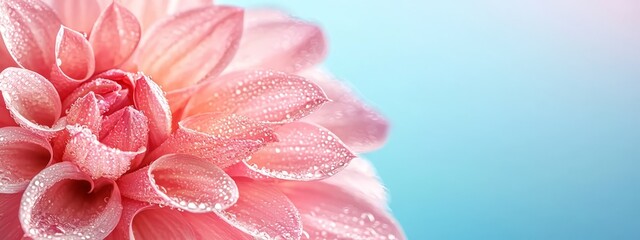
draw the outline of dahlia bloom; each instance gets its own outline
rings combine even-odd
[[[201,0],[163,1],[125,0],[118,2],[99,0],[0,0],[0,93],[0,188],[0,231],[3,239],[105,239],[405,239],[401,229],[387,210],[386,194],[371,165],[356,155],[381,147],[386,137],[387,123],[378,113],[364,104],[345,86],[318,67],[326,51],[325,39],[317,26],[271,10],[250,11]]]

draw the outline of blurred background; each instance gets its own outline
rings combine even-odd
[[[375,164],[391,195],[390,208],[401,223],[410,239],[640,239],[640,0],[506,0],[392,1],[336,0],[314,1],[276,0],[227,0],[220,2],[244,6],[269,6],[284,9],[301,18],[316,22],[325,28],[330,44],[330,54],[325,65],[337,76],[355,86],[361,95],[388,116],[393,126],[388,144],[382,149],[366,156]]]

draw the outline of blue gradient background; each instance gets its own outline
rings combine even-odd
[[[330,40],[331,52],[326,65],[338,76],[354,85],[362,95],[391,119],[393,127],[387,147],[368,155],[377,167],[391,194],[391,208],[411,239],[640,239],[640,32],[640,2],[633,0],[573,0],[379,1],[340,1],[228,0],[223,2],[247,6],[278,6],[324,27]]]

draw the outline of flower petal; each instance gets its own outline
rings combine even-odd
[[[323,89],[327,95],[332,101],[324,105],[303,120],[316,123],[326,128],[335,134],[346,144],[352,149],[357,152],[368,152],[380,148],[386,141],[388,133],[389,125],[385,118],[374,109],[368,106],[355,96],[357,95],[343,83],[336,80],[328,74],[318,70],[312,70],[301,74],[307,77]]]
[[[327,48],[324,36],[321,30],[318,26],[308,23],[296,20],[284,20],[276,22],[274,21],[265,22],[261,24],[250,25],[244,30],[243,37],[236,55],[226,71],[227,72],[239,70],[264,69],[269,69],[287,72],[296,72],[321,62],[324,58],[326,54]]]
[[[39,0],[2,0],[0,3],[0,21],[0,33],[9,52],[17,63],[21,66],[36,72],[46,77],[50,74],[51,67],[55,64],[54,49],[56,36],[61,24],[59,19],[51,8]]]
[[[91,31],[91,29],[100,12],[100,6],[96,0],[84,0],[80,1],[76,0],[45,0],[46,3],[53,9],[63,24],[75,30],[88,35]]]
[[[195,239],[222,239],[245,240],[254,240],[254,237],[243,232],[226,222],[214,213],[198,213],[182,212],[182,215],[186,221],[190,223],[195,235]]]
[[[201,113],[211,112],[222,113],[234,113],[261,121],[278,122],[291,122],[307,115],[328,100],[320,88],[314,84],[307,81],[301,77],[280,72],[262,71],[253,71],[251,72],[240,72],[227,75],[208,81],[190,100],[186,107],[184,116],[191,116]]]
[[[146,77],[142,77],[136,81],[136,85],[134,95],[134,101],[136,108],[140,110],[149,120],[149,138],[150,146],[153,148],[159,145],[168,138],[172,130],[171,111],[168,102],[164,95],[164,93],[157,84]]]
[[[180,126],[189,129],[204,133],[216,138],[223,139],[252,140],[267,142],[274,142],[278,140],[269,124],[252,120],[242,116],[233,114],[229,115],[214,113],[204,113],[187,118],[180,122]]]
[[[23,192],[11,194],[0,194],[0,212],[2,216],[0,219],[0,234],[1,232],[4,239],[22,239],[24,232],[21,227],[20,220],[18,216],[20,204]]]
[[[66,126],[71,136],[64,153],[63,160],[72,162],[76,164],[85,172],[90,175],[93,179],[97,179],[101,177],[112,179],[117,179],[129,169],[134,158],[145,151],[144,147],[136,151],[124,151],[110,147],[100,142],[94,134],[88,129],[78,126]]]
[[[68,95],[62,103],[62,109],[67,109],[78,99],[92,92],[99,98],[99,102],[101,107],[101,113],[105,113],[111,105],[113,101],[108,102],[102,97],[98,96],[105,96],[109,95],[118,96],[124,95],[122,86],[115,81],[99,78],[94,80],[87,82],[76,88],[73,92]]]
[[[121,64],[131,56],[139,42],[141,35],[141,29],[137,20],[133,14],[125,8],[121,6],[114,1],[114,2],[101,13],[93,27],[89,40],[95,52],[96,72],[101,72],[105,70],[119,66]]]
[[[131,233],[134,237],[130,239],[196,239],[194,231],[191,226],[182,216],[179,211],[165,208],[155,208],[151,209],[144,209],[137,213],[133,219],[131,227]]]
[[[235,53],[242,31],[242,25],[243,13],[242,9],[222,6],[212,6],[180,13],[159,23],[146,35],[137,51],[136,59],[140,70],[149,75],[166,91],[171,91],[190,86],[208,76],[216,76],[225,68]]]
[[[57,36],[55,49],[56,63],[52,68],[50,77],[49,78],[61,97],[65,97],[83,82],[93,75],[95,68],[95,62],[92,48],[82,34],[72,30],[66,27],[62,26]]]
[[[378,176],[373,165],[368,160],[361,158],[355,158],[349,162],[348,166],[333,176],[322,181],[343,189],[348,192],[357,197],[368,201],[377,206],[386,207],[388,202],[387,191]]]
[[[48,80],[34,72],[25,69],[13,68],[6,68],[0,75],[0,89],[6,105],[14,120],[21,125],[40,134],[49,136],[63,128],[52,127],[61,115],[61,106],[58,94],[53,86]]]
[[[67,124],[72,125],[78,125],[83,126],[89,129],[93,132],[99,132],[101,127],[102,117],[98,100],[93,92],[89,92],[88,94],[78,99],[70,108],[66,117]]]
[[[276,131],[279,141],[271,143],[266,146],[252,155],[250,159],[244,161],[250,169],[271,177],[289,180],[299,180],[306,181],[322,179],[333,175],[344,168],[355,155],[349,151],[337,137],[325,129],[314,125],[302,122],[293,122],[279,127]]]
[[[184,11],[200,7],[209,6],[213,5],[214,0],[159,0],[151,2],[144,0],[121,0],[122,4],[132,11],[140,21],[143,29],[147,29],[163,17]]]
[[[52,160],[52,147],[46,139],[25,129],[17,127],[0,128],[0,193],[15,193],[23,191],[34,176],[50,164]]]
[[[189,155],[174,154],[163,156],[146,167],[126,175],[119,179],[118,183],[121,188],[123,196],[136,200],[157,204],[166,205],[192,212],[209,212],[227,208],[235,203],[238,198],[238,190],[233,181],[223,170],[208,162]]]
[[[237,228],[257,238],[264,239],[300,239],[302,232],[302,228],[300,216],[298,212],[294,206],[276,186],[262,183],[246,178],[239,177],[234,179],[240,193],[240,197],[235,205],[227,209],[217,212],[220,217]]]
[[[6,68],[11,67],[18,67],[17,63],[13,60],[13,58],[7,49],[2,38],[2,35],[0,35],[0,72]]]
[[[21,201],[20,218],[23,228],[28,236],[37,239],[51,237],[65,239],[82,237],[93,239],[101,239],[107,236],[115,227],[121,215],[122,207],[118,186],[109,180],[103,179],[95,182],[88,176],[78,169],[73,163],[63,162],[52,165],[36,175],[27,188]]]
[[[125,151],[136,151],[139,149],[143,148],[147,145],[148,133],[147,119],[144,114],[130,106],[119,110],[103,119],[101,130],[99,135],[100,141],[107,146]]]
[[[148,203],[142,202],[137,201],[126,198],[121,198],[121,203],[123,208],[121,216],[118,223],[114,229],[105,239],[110,240],[135,239],[134,238],[132,230],[132,226],[133,220],[136,215],[142,211],[149,209],[154,209],[155,207]]]
[[[406,239],[398,223],[385,211],[383,207],[374,205],[363,199],[356,197],[349,192],[336,186],[321,182],[308,182],[302,183],[289,182],[281,184],[283,191],[286,195],[294,204],[296,208],[300,211],[305,231],[309,239]]]

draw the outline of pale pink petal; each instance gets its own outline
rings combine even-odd
[[[110,147],[100,142],[96,136],[88,129],[78,126],[66,126],[71,136],[64,153],[63,160],[72,162],[76,164],[85,172],[95,179],[102,177],[112,179],[116,179],[126,172],[130,167],[133,160],[137,155],[144,153],[145,148],[143,147],[136,151],[124,151]]]
[[[360,158],[355,158],[349,162],[348,166],[333,176],[322,181],[343,189],[348,192],[357,197],[367,200],[377,206],[387,206],[387,191],[378,176],[373,165],[367,160]]]
[[[273,130],[263,123],[251,121],[243,117],[235,115],[226,115],[209,114],[196,116],[187,119],[179,124],[179,126],[175,133],[166,141],[145,158],[145,162],[149,162],[163,155],[173,153],[181,153],[196,156],[213,163],[220,168],[225,168],[248,158],[257,150],[269,142],[276,141]]]
[[[108,69],[116,67],[129,58],[138,44],[141,36],[141,28],[135,16],[125,8],[121,6],[114,1],[114,2],[101,13],[96,22],[89,38],[95,52],[96,72],[101,72]]]
[[[212,6],[180,13],[167,19],[155,26],[143,39],[135,57],[138,64],[139,70],[152,77],[166,92],[190,86],[202,80],[208,76],[216,76],[225,68],[235,53],[242,31],[242,23],[243,13],[242,9],[222,6]]]
[[[172,130],[172,117],[168,102],[164,95],[164,93],[157,84],[146,77],[143,77],[137,80],[133,97],[135,106],[149,119],[149,142],[151,147],[154,148],[164,142],[169,136]]]
[[[293,122],[279,127],[276,131],[279,141],[275,142],[269,144],[252,155],[250,159],[244,160],[249,168],[264,175],[280,179],[308,181],[326,178],[333,175],[344,168],[355,155],[349,151],[337,137],[325,129],[318,126],[302,122]]]
[[[44,0],[55,12],[63,24],[75,30],[88,35],[90,32],[92,27],[100,12],[100,6],[96,0]]]
[[[93,50],[83,35],[68,28],[62,26],[57,36],[55,53],[57,62],[52,67],[51,74],[49,78],[51,82],[57,90],[59,94],[63,98],[90,77],[94,73],[95,65]]]
[[[265,22],[261,24],[256,24],[245,28],[239,49],[232,62],[225,71],[228,72],[239,70],[258,69],[269,69],[288,72],[296,72],[319,63],[323,60],[326,54],[327,48],[324,36],[321,29],[317,26],[309,23],[290,19],[291,20],[273,21]]]
[[[108,240],[123,240],[134,239],[133,233],[131,228],[133,220],[136,215],[142,211],[156,209],[157,207],[145,202],[141,202],[133,200],[126,198],[121,198],[122,207],[123,207],[121,216],[118,223],[115,228],[105,239]]]
[[[60,21],[53,10],[44,3],[39,0],[2,0],[0,4],[0,23],[0,33],[9,52],[17,63],[21,66],[36,72],[48,78],[52,66],[55,62],[54,49],[56,36],[61,25]]]
[[[190,87],[184,88],[177,90],[171,91],[166,94],[166,97],[172,113],[172,122],[173,122],[172,126],[177,126],[177,123],[182,119],[182,115],[185,107],[191,97],[199,88],[201,84],[197,84]]]
[[[192,226],[193,231],[195,234],[195,239],[222,239],[245,240],[254,240],[254,237],[241,231],[235,227],[227,223],[214,213],[198,213],[182,212],[182,215],[187,222]]]
[[[93,132],[96,133],[100,131],[102,121],[102,117],[98,100],[93,92],[89,92],[88,94],[78,99],[70,108],[66,117],[67,124],[72,125],[77,125],[83,126],[89,129]]]
[[[168,15],[167,9],[168,5],[171,0],[157,0],[153,1],[141,0],[121,0],[120,3],[133,13],[140,23],[141,29],[145,31],[155,22],[159,19],[164,17]]]
[[[0,71],[4,70],[5,68],[12,67],[18,67],[17,63],[13,60],[13,58],[6,48],[6,47],[3,40],[1,34],[0,37]]]
[[[210,80],[192,97],[187,105],[183,116],[192,116],[197,114],[209,112],[224,113],[234,113],[261,121],[276,122],[291,122],[307,115],[327,101],[326,96],[319,87],[301,77],[280,72],[262,71],[252,71],[234,73]]]
[[[49,165],[52,159],[52,147],[46,139],[25,129],[16,127],[0,128],[0,193],[15,193],[23,191],[31,179],[39,172]]]
[[[386,141],[389,129],[389,125],[386,119],[374,109],[368,106],[361,100],[357,98],[357,94],[344,84],[321,70],[310,70],[301,74],[321,87],[332,101],[324,105],[303,120],[316,123],[326,128],[335,134],[346,144],[352,149],[357,152],[368,152],[380,148]]]
[[[48,80],[36,73],[25,69],[13,68],[6,68],[0,75],[0,89],[6,105],[14,120],[22,126],[27,128],[42,135],[49,136],[58,131],[62,130],[62,128],[52,127],[61,115],[61,106],[59,97],[54,87]]]
[[[73,164],[68,162],[61,162],[48,167],[34,177],[27,188],[21,201],[21,206],[19,215],[23,229],[28,236],[37,239],[51,237],[63,239],[78,238],[101,239],[107,236],[115,227],[121,215],[122,209],[121,200],[118,186],[111,180],[101,179],[95,182]]]
[[[190,155],[173,154],[161,157],[148,166],[123,176],[118,182],[124,196],[135,200],[170,206],[192,212],[209,212],[228,208],[235,203],[238,198],[238,190],[233,181],[224,171],[211,163]]]
[[[179,211],[174,209],[160,208],[155,208],[153,209],[145,209],[136,214],[132,222],[131,229],[132,239],[196,239],[194,231],[191,226],[182,216]]]
[[[300,239],[302,232],[302,226],[300,216],[295,207],[287,198],[276,186],[263,183],[246,178],[239,177],[234,179],[240,193],[240,197],[235,205],[225,210],[217,212],[220,217],[242,231],[260,239]]]
[[[3,239],[11,240],[15,239],[18,240],[23,238],[24,232],[21,227],[19,216],[19,209],[22,196],[23,192],[11,194],[0,194],[0,233],[2,233]]]
[[[381,206],[375,205],[348,192],[343,189],[333,185],[321,182],[308,182],[302,183],[289,182],[281,184],[282,190],[295,206],[301,214],[305,232],[309,239],[399,239],[406,239],[399,225],[391,215]]]
[[[244,28],[247,29],[259,25],[271,23],[276,22],[280,22],[292,20],[290,16],[286,13],[282,11],[276,9],[270,8],[260,8],[258,9],[249,9],[245,11]]]

